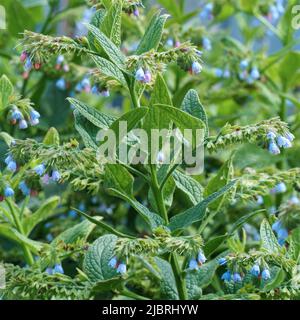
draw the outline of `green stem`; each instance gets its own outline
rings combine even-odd
[[[131,291],[130,291],[126,288],[125,287],[121,293],[123,295],[136,300],[150,300],[149,298],[139,295]]]
[[[137,95],[135,89],[136,80],[134,79],[130,79],[132,80],[127,80],[128,84],[131,97],[134,108],[138,108],[140,107],[140,103]]]
[[[176,254],[174,253],[172,254],[171,255],[171,264],[175,279],[179,296],[180,300],[188,300],[188,296],[187,294],[185,280],[184,276],[181,271]]]
[[[163,191],[163,188],[168,179],[177,168],[180,165],[178,164],[174,165],[168,172],[167,175],[166,175],[161,183],[160,188],[161,191]]]
[[[10,201],[11,200],[6,199],[6,203],[7,203],[14,221],[15,223],[16,228],[22,235],[26,235],[25,234],[23,227],[19,218]],[[21,246],[23,250],[26,261],[28,265],[32,265],[34,264],[34,260],[30,250],[29,249],[26,245],[26,244],[22,243]]]

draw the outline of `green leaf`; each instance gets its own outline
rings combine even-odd
[[[120,277],[114,277],[114,278],[103,280],[98,280],[93,286],[91,290],[93,294],[105,293],[114,290],[118,290],[119,292],[122,288],[122,278]]]
[[[279,268],[277,268],[277,271],[274,278],[270,281],[264,286],[263,291],[270,291],[280,286],[280,285],[285,279],[285,271],[283,269]]]
[[[107,11],[103,9],[99,9],[99,11],[98,9],[92,18],[91,23],[91,24],[100,30],[102,24],[105,17],[106,12]],[[95,38],[91,32],[89,30],[88,35],[88,39],[91,49],[95,51],[101,52],[102,50],[102,49],[97,43],[95,40]]]
[[[114,250],[116,242],[118,238],[113,235],[104,235],[96,240],[89,249],[86,254],[84,260],[83,265],[83,269],[85,273],[89,278],[92,282],[98,282],[102,280],[106,280],[116,278],[117,274],[116,270],[110,267],[109,264],[110,259],[114,256]]]
[[[266,219],[264,219],[261,224],[260,229],[260,235],[262,243],[262,247],[271,253],[281,252],[281,248],[279,244],[278,243],[276,236],[275,236],[269,223]]]
[[[2,139],[5,143],[7,146],[11,146],[11,145],[14,140],[14,138],[12,136],[5,132],[0,132],[0,139]]]
[[[134,179],[132,175],[128,172],[126,168],[119,164],[106,164],[105,168],[104,181],[104,186],[109,189],[115,189],[131,197],[133,197],[133,185]]]
[[[173,177],[177,188],[184,192],[188,197],[194,206],[198,203],[203,200],[203,188],[200,183],[190,176],[187,175],[177,170],[173,172]]]
[[[51,127],[47,132],[43,140],[43,144],[48,145],[54,145],[59,146],[60,142],[60,139],[58,131],[53,127]]]
[[[75,108],[81,114],[92,123],[96,126],[102,129],[109,128],[112,123],[116,120],[116,118],[105,114],[100,112],[94,108],[89,106],[82,102],[76,99],[72,98],[68,98],[68,100]]]
[[[164,79],[161,74],[158,74],[156,78],[155,84],[151,96],[150,102],[150,106],[157,104],[161,104],[168,105],[172,106],[173,105],[171,97],[167,86]]]
[[[205,245],[203,249],[205,256],[207,256],[207,257],[216,251],[224,242],[228,237],[228,234],[223,235],[219,236],[210,239]]]
[[[8,105],[10,96],[13,94],[14,90],[13,86],[10,81],[6,76],[7,75],[3,75],[0,79],[0,110],[5,108]]]
[[[114,122],[110,127],[110,129],[114,131],[116,136],[116,145],[118,146],[120,141],[121,142],[123,141],[122,140],[130,131],[136,127],[141,120],[145,117],[149,110],[148,108],[140,107],[140,108],[132,110],[122,115],[121,117],[114,121]],[[120,123],[122,122],[126,123],[127,130],[124,131],[126,132],[120,132]]]
[[[193,90],[189,90],[184,99],[182,103],[182,110],[183,110],[188,113],[195,117],[200,119],[205,123],[206,127],[206,132],[205,136],[209,136],[209,129],[207,115],[205,110],[203,106],[200,101],[197,91]]]
[[[136,55],[140,55],[151,50],[152,49],[156,50],[158,47],[161,39],[164,26],[165,23],[169,15],[160,15],[160,12],[159,12],[155,14],[150,22],[149,26],[148,26],[144,35],[137,49],[136,54]]]
[[[101,30],[116,46],[120,46],[121,42],[121,28],[122,6],[122,1],[118,0],[115,0],[107,12],[106,15],[101,24]]]
[[[155,256],[154,260],[160,276],[160,285],[161,297],[162,299],[173,300],[178,300],[179,298],[175,278],[172,269],[171,265],[166,261],[160,258],[156,257]]]
[[[232,163],[232,156],[228,161],[227,160],[218,172],[217,175],[210,179],[204,191],[204,196],[206,197],[215,192],[222,187],[224,187],[233,177],[234,171]],[[225,194],[224,197],[219,198],[217,201],[213,202],[210,206],[211,209],[214,210],[218,211],[219,209],[223,204],[226,199]]]
[[[232,236],[236,230],[237,231],[240,227],[241,227],[255,216],[260,213],[264,212],[266,210],[262,209],[264,210],[257,210],[249,213],[243,216],[236,221],[232,226],[231,230],[230,232]]]
[[[182,213],[178,214],[171,218],[170,222],[168,226],[172,232],[178,229],[182,229],[194,223],[203,219],[206,213],[206,210],[209,204],[216,200],[221,196],[225,194],[228,191],[235,185],[236,181],[236,180],[229,182],[226,186],[225,186],[209,196],[195,206],[187,210]]]
[[[97,67],[101,72],[101,74],[105,75],[114,79],[119,82],[125,87],[127,87],[127,84],[123,74],[113,63],[108,60],[98,56],[90,55]]]
[[[164,225],[164,221],[158,214],[151,212],[148,208],[144,206],[136,200],[121,192],[115,189],[109,189],[110,192],[114,195],[124,200],[130,204],[142,217],[147,223],[150,227],[152,231],[153,230],[160,226]]]
[[[30,233],[37,224],[45,220],[55,214],[55,209],[58,205],[60,201],[60,197],[54,196],[45,201],[34,213],[26,217],[23,222],[24,231],[26,235],[29,235]]]
[[[194,300],[196,300],[200,298],[202,291],[201,289],[204,288],[210,284],[215,273],[219,265],[217,259],[215,259],[211,261],[202,265],[198,270],[188,270],[187,272],[186,279],[186,283],[188,295],[189,299]]]
[[[291,52],[287,53],[283,59],[281,61],[279,65],[279,76],[280,74],[282,85],[283,83],[284,88],[289,88],[289,87],[297,78],[298,72],[299,74],[300,64],[300,53],[291,51]]]
[[[71,244],[74,243],[80,239],[86,240],[95,227],[95,224],[90,222],[86,220],[66,230],[59,235],[52,241],[51,245],[55,246],[61,241],[67,244]],[[94,218],[97,219],[97,217]]]
[[[162,0],[158,0],[158,4],[159,3],[166,9],[167,9],[172,16],[172,17],[179,18],[181,16],[181,12],[180,8],[176,2],[177,1]]]
[[[126,58],[122,52],[120,50],[104,33],[99,30],[94,26],[90,24],[86,24],[88,29],[92,34],[95,38],[95,42],[100,46],[109,58],[111,62],[112,62],[121,69],[125,71],[125,64]]]
[[[84,143],[85,147],[90,148],[96,150],[97,148],[97,135],[99,131],[99,128],[94,125],[77,110],[74,110],[75,126],[75,128],[81,136]]]

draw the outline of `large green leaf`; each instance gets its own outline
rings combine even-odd
[[[264,219],[261,224],[260,229],[260,233],[262,245],[262,248],[272,253],[280,252],[281,250],[281,248],[275,236],[269,223],[266,219]]]
[[[87,24],[87,26],[89,30],[95,38],[95,42],[100,46],[109,58],[111,62],[112,62],[118,67],[122,70],[125,70],[125,63],[126,59],[124,55],[116,45],[102,32],[97,28],[91,24]]]
[[[43,140],[43,143],[46,145],[54,145],[59,146],[60,142],[60,137],[58,132],[55,127],[51,127],[47,132]]]
[[[179,298],[178,292],[177,290],[176,283],[172,268],[170,264],[166,261],[160,258],[156,257],[155,256],[154,260],[160,276],[160,283],[161,297],[162,299],[173,300],[178,300]]]
[[[83,264],[83,269],[85,273],[91,281],[96,282],[109,279],[116,278],[117,274],[116,270],[110,267],[109,264],[110,259],[114,256],[114,249],[116,242],[118,238],[113,235],[104,235],[96,240],[90,247],[85,256]]]
[[[156,79],[152,94],[151,93],[150,105],[161,104],[168,105],[172,106],[173,105],[171,97],[167,86],[166,83],[161,74],[158,74],[156,78]]]
[[[0,78],[0,110],[4,108],[8,105],[10,96],[13,94],[14,90],[13,86],[8,78],[4,75]]]
[[[94,108],[85,104],[85,103],[73,98],[68,98],[68,100],[75,108],[77,110],[87,119],[96,126],[102,129],[109,128],[112,123],[116,120],[116,118],[105,114],[100,112]]]
[[[216,200],[221,196],[225,194],[228,191],[235,185],[236,181],[234,180],[227,184],[227,185],[220,189],[216,192],[210,195],[198,204],[195,206],[183,212],[172,217],[168,226],[171,230],[172,231],[174,231],[178,229],[182,229],[194,223],[203,219],[206,213],[206,210],[209,204]]]
[[[60,199],[59,197],[55,196],[53,196],[45,201],[34,213],[28,216],[24,219],[23,224],[24,231],[26,235],[29,235],[30,233],[37,224],[45,220],[55,214],[55,209],[59,203]]]
[[[206,136],[210,135],[209,134],[209,130],[207,115],[205,110],[203,106],[200,101],[198,94],[195,90],[191,89],[192,90],[189,90],[184,99],[182,103],[182,110],[183,110],[195,117],[200,119],[205,123],[206,127]]]
[[[122,7],[122,1],[118,0],[115,0],[107,12],[101,24],[101,30],[116,46],[120,46],[121,40],[121,29]]]
[[[105,75],[114,79],[121,83],[125,88],[127,85],[126,81],[123,74],[113,63],[106,59],[99,56],[90,55],[90,56],[93,60],[99,70],[100,70],[101,74]]]
[[[193,177],[186,175],[178,170],[177,170],[173,172],[173,177],[177,188],[184,192],[188,197],[194,206],[198,203],[203,200],[203,188],[200,183],[196,181]]]
[[[166,21],[169,16],[167,15],[160,15],[160,12],[159,12],[155,14],[150,22],[149,26],[148,26],[144,35],[137,49],[136,54],[140,55],[151,50],[152,49],[157,49],[159,45],[161,39],[164,26],[164,25]]]

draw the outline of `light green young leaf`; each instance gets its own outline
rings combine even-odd
[[[54,145],[59,146],[60,142],[60,137],[58,132],[55,127],[51,127],[47,132],[43,140],[43,144],[48,145]]]
[[[101,30],[116,46],[120,46],[121,40],[121,29],[122,7],[122,1],[118,0],[117,0],[112,3],[112,4],[108,11],[107,11],[106,15],[101,24]]]
[[[110,259],[114,256],[114,250],[116,242],[118,238],[113,235],[104,235],[96,240],[89,249],[86,254],[84,259],[83,266],[83,271],[89,278],[92,282],[96,282],[111,279],[117,277],[117,273],[116,270],[110,267],[109,264]]]
[[[172,217],[168,226],[171,230],[172,231],[174,231],[178,229],[182,229],[194,223],[203,219],[206,213],[206,210],[209,204],[216,200],[221,196],[225,194],[228,191],[235,185],[236,181],[236,180],[229,182],[225,187],[224,187],[220,189],[216,192],[210,195],[198,204],[195,206],[183,212]]]
[[[190,176],[186,175],[178,170],[177,170],[173,172],[173,177],[177,188],[184,192],[188,197],[194,206],[198,203],[203,200],[203,188],[200,183]]]
[[[262,247],[271,253],[281,252],[281,248],[279,244],[278,243],[276,236],[275,236],[269,223],[266,219],[264,219],[261,224],[260,229],[260,235],[262,243]]]
[[[72,98],[68,98],[68,100],[75,108],[77,110],[87,119],[93,124],[98,127],[102,129],[109,128],[112,123],[116,120],[116,118],[109,115],[103,114],[105,113],[100,112],[94,108],[89,106],[82,102],[76,99]]]
[[[99,128],[94,125],[77,110],[74,110],[75,126],[75,128],[81,136],[85,146],[92,149],[96,150],[97,148],[97,135],[99,131]]]
[[[113,63],[108,60],[98,56],[90,55],[97,67],[101,72],[103,74],[116,80],[121,83],[124,87],[127,87],[127,84],[123,74]]]
[[[125,62],[126,58],[124,55],[116,45],[102,32],[97,28],[91,24],[87,24],[88,29],[92,34],[95,38],[95,42],[100,46],[109,58],[111,62],[113,62],[120,69],[126,71],[125,68]]]
[[[98,9],[92,18],[92,19],[90,23],[94,26],[100,30],[104,19],[105,18],[106,10],[102,9],[99,10]],[[87,36],[91,49],[99,53],[103,51],[102,49],[95,40],[95,38],[91,32],[89,31]]]
[[[176,283],[172,268],[170,264],[166,261],[158,257],[155,257],[154,259],[157,269],[158,267],[160,278],[161,299],[174,300],[178,300],[179,298],[178,292],[177,290]]]
[[[160,12],[159,12],[155,14],[150,22],[149,26],[148,26],[144,35],[140,43],[136,52],[136,55],[140,55],[151,50],[152,49],[157,49],[159,45],[161,39],[164,26],[165,23],[169,15],[160,15]]]
[[[60,198],[56,196],[53,196],[48,199],[39,207],[37,211],[36,211],[32,214],[28,216],[24,219],[23,224],[24,231],[26,235],[29,235],[30,233],[37,224],[45,220],[55,214],[55,209],[58,205],[60,200]]]
[[[208,120],[206,112],[203,106],[200,101],[197,91],[196,91],[192,89],[190,90],[189,90],[184,99],[182,103],[182,110],[183,110],[188,113],[195,117],[200,119],[205,123],[206,127],[206,134],[204,135],[208,136],[209,135],[209,131]]]
[[[7,77],[8,76],[4,75],[0,78],[0,111],[7,106],[9,102],[9,98],[10,98],[14,91],[13,85]]]

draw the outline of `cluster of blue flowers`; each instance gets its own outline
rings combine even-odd
[[[28,186],[25,181],[21,181],[19,184],[19,189],[25,197],[26,196],[27,196],[31,195],[31,190]]]
[[[219,78],[223,78],[226,79],[230,78],[231,74],[230,70],[227,68],[223,70],[224,69],[219,68],[215,68],[215,76]]]
[[[136,71],[135,76],[136,80],[143,83],[147,84],[151,82],[152,80],[152,76],[150,70],[147,69],[145,70],[141,67]]]
[[[278,183],[275,187],[270,190],[271,195],[272,194],[285,193],[287,190],[287,188],[284,182],[279,182],[281,183]]]
[[[281,15],[285,12],[284,4],[284,0],[276,0],[271,6],[270,4],[269,10],[267,15],[267,19],[272,23],[276,23],[279,19]]]
[[[271,278],[270,272],[268,268],[264,268],[261,273],[261,269],[258,263],[254,264],[250,270],[250,273],[254,276],[260,278],[264,279],[262,280],[267,280]]]
[[[117,272],[123,275],[124,274],[127,272],[127,268],[125,263],[123,261],[119,261],[117,257],[113,257],[113,259],[112,257],[108,264],[111,268],[116,269]]]
[[[275,155],[280,154],[280,148],[289,148],[292,146],[292,142],[294,139],[295,138],[293,134],[289,132],[285,133],[282,137],[282,135],[277,136],[274,132],[270,131],[267,135],[267,140],[268,138],[269,144],[268,149],[270,153],[275,154]]]
[[[21,53],[20,60],[24,65],[24,69],[23,78],[26,79],[28,78],[29,74],[33,67],[35,70],[39,70],[41,68],[41,64],[40,62],[36,62],[33,64],[30,57],[29,53],[28,53],[25,51]]]
[[[61,178],[61,176],[58,170],[55,169],[51,170],[48,174],[46,171],[46,167],[44,164],[40,164],[34,168],[35,173],[39,176],[42,177],[43,182],[47,185],[50,181],[51,180],[54,182],[58,182]]]
[[[203,264],[205,263],[207,259],[206,258],[203,252],[201,251],[199,251],[197,257],[198,258],[192,258],[189,262],[189,269],[192,270],[198,270],[202,265]]]
[[[208,20],[209,21],[213,19],[213,7],[214,9],[213,3],[210,2],[206,4],[205,5],[200,13],[200,18],[205,21],[206,20]]]
[[[240,80],[245,81],[249,84],[253,84],[256,81],[260,79],[260,73],[257,67],[255,66],[250,66],[250,64],[248,60],[246,59],[241,61],[239,66],[240,70],[239,75]]]
[[[33,108],[31,106],[29,109],[29,118],[26,120],[24,116],[20,110],[15,106],[13,106],[10,112],[10,120],[13,125],[17,124],[18,122],[19,129],[21,129],[23,130],[28,128],[28,125],[35,126],[38,124],[39,124],[40,114],[40,113]]]
[[[17,168],[17,164],[15,160],[14,160],[12,155],[10,154],[5,158],[4,162],[5,162],[7,166],[7,170],[9,170],[9,171],[14,173],[15,171],[16,173]]]
[[[285,228],[280,220],[277,220],[272,226],[272,230],[277,234],[278,242],[282,247],[284,245],[286,240],[288,236],[288,230]]]
[[[70,70],[69,64],[65,63],[65,59],[63,55],[60,55],[57,57],[55,69],[58,70],[63,70],[65,72],[69,72]]]
[[[46,273],[50,274],[48,275],[60,274],[64,274],[64,270],[61,264],[55,264],[54,268],[49,267],[46,269]]]

